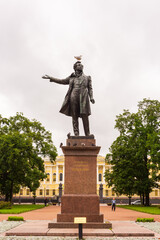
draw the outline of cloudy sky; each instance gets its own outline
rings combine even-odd
[[[101,146],[100,154],[105,156],[108,151],[110,146],[119,133],[114,129],[116,115],[122,113],[123,109],[128,109],[131,111],[136,111],[138,102],[145,98],[155,99],[160,100],[160,0],[0,0],[0,109],[0,113],[4,117],[8,117],[17,113],[15,112],[23,112],[26,117],[38,119],[53,135],[53,141],[57,148],[59,154],[62,154],[59,145],[62,141],[65,145],[66,136],[68,132],[72,132],[71,118],[59,113],[68,86],[55,84],[41,78],[42,75],[47,74],[59,78],[64,78],[68,76],[73,72],[74,55],[83,55],[82,62],[84,66],[84,73],[92,77],[94,96],[96,103],[92,106],[92,114],[90,117],[90,125],[91,131],[96,137],[97,145]],[[83,136],[83,129],[81,126],[81,132]]]

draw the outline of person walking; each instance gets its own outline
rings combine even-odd
[[[45,207],[47,205],[48,201],[48,199],[46,197],[44,200]]]
[[[114,210],[115,212],[116,206],[116,201],[114,197],[112,200],[112,212]]]

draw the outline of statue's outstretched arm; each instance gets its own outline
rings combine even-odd
[[[44,79],[48,79],[51,81],[49,82],[54,82],[60,84],[67,84],[65,85],[69,84],[69,79],[71,78],[67,77],[66,79],[59,79],[52,77],[48,75],[45,75],[41,77]]]

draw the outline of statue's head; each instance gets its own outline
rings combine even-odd
[[[73,67],[75,71],[83,71],[83,66],[80,61],[77,61],[74,65]]]

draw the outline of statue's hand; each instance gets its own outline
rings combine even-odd
[[[95,102],[95,100],[93,99],[89,100],[92,102],[93,105]]]
[[[43,79],[49,79],[51,78],[47,75],[42,76]]]

